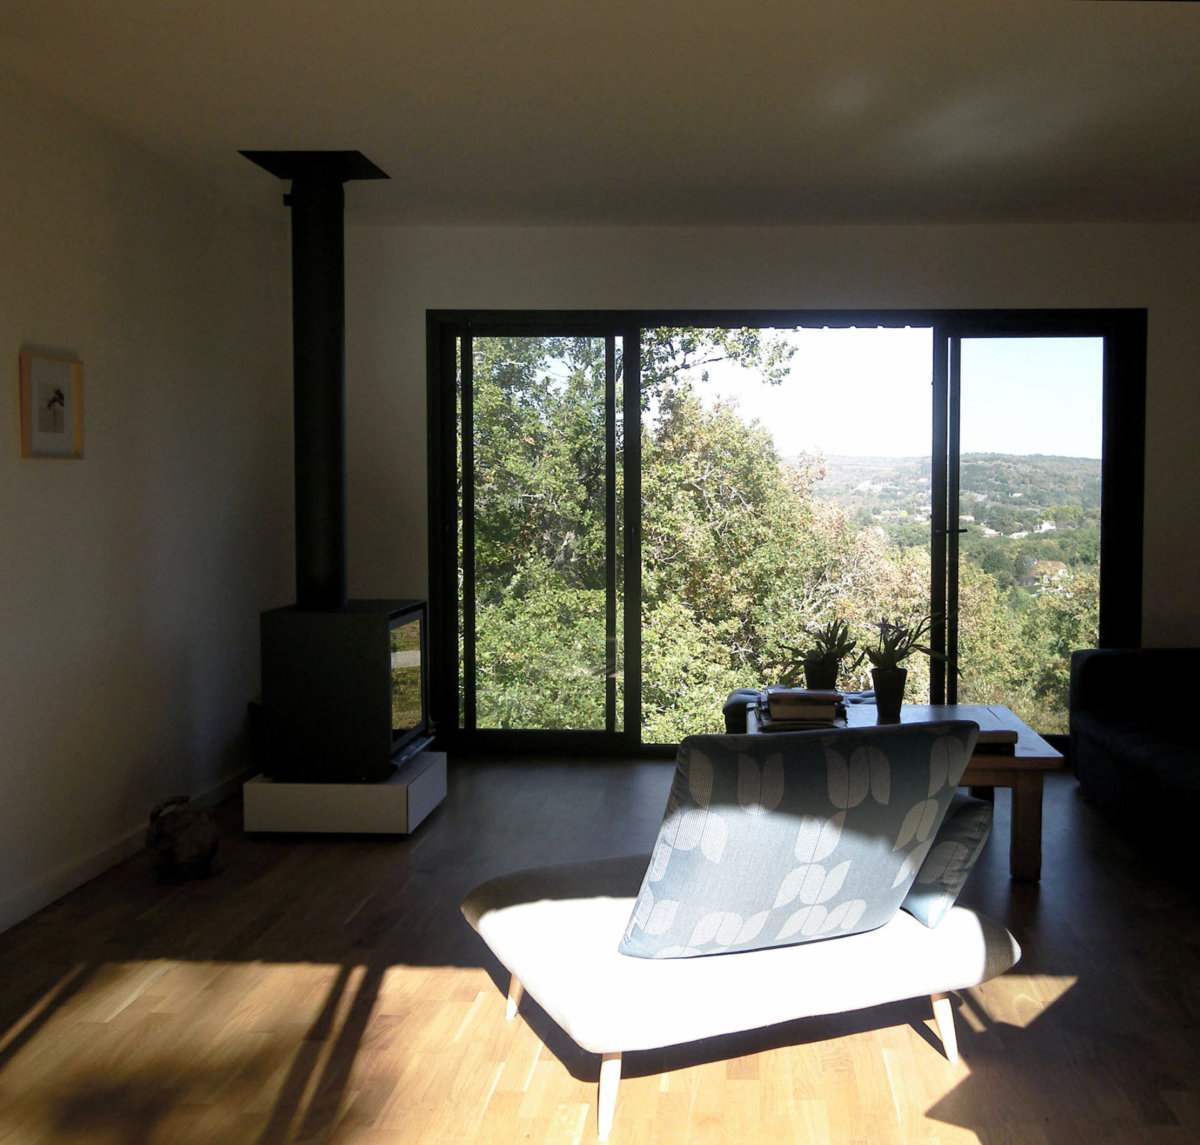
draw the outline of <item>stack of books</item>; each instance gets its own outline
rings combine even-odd
[[[765,731],[788,731],[839,726],[845,723],[845,710],[841,694],[836,691],[814,690],[773,686],[766,689],[766,699],[759,713],[760,730]]]

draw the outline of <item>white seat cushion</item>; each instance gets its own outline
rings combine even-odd
[[[649,857],[644,855],[518,871],[480,885],[463,903],[463,913],[498,958],[552,1018],[585,1050],[601,1054],[650,1049],[784,1022],[801,1017],[855,1010],[893,1001],[972,987],[1009,969],[1021,955],[1017,943],[1003,927],[964,908],[953,906],[939,926],[931,929],[902,911],[876,930],[799,945],[683,959],[660,960],[629,957],[617,949]]]

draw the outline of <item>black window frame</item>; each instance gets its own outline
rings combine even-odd
[[[1099,337],[1104,340],[1099,647],[1138,647],[1141,641],[1143,556],[1146,362],[1148,312],[1144,309],[866,309],[428,310],[426,315],[431,708],[440,739],[450,747],[482,747],[576,753],[660,751],[664,745],[640,744],[640,515],[626,512],[622,523],[625,566],[624,663],[626,706],[622,725],[614,731],[459,730],[457,534],[456,357],[460,338],[493,335],[557,336],[566,333],[624,339],[625,390],[619,401],[627,427],[639,417],[640,331],[656,327],[917,327],[933,329],[933,488],[931,534],[931,611],[944,617],[957,574],[957,518],[951,522],[957,472],[950,464],[955,443],[948,420],[951,356],[963,338]],[[641,505],[639,435],[625,433],[625,503]],[[931,702],[946,700],[946,666],[936,659],[931,664]],[[930,633],[934,649],[947,651],[944,620]]]

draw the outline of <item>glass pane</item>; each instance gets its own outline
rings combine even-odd
[[[960,476],[959,645],[958,700],[963,703],[1004,703],[1042,734],[1067,733],[1067,693],[1071,650],[1095,645],[1098,637],[1103,358],[1102,338],[1041,338],[1037,339],[963,339],[961,361]]]
[[[463,572],[467,563],[464,546],[463,476],[466,464],[463,451],[463,363],[464,347],[462,339],[455,339],[455,346],[455,452],[456,471],[458,483],[455,500],[456,508],[456,548],[458,579],[457,597],[458,609],[456,634],[457,652],[457,674],[456,678],[458,702],[457,718],[459,728],[466,727],[466,683],[464,673],[464,638],[467,606],[464,601],[464,583]]]
[[[844,620],[857,647],[844,662],[837,683],[845,691],[871,687],[867,663],[854,663],[882,617],[917,622],[929,612],[929,553],[932,331],[925,329],[672,330],[647,330],[643,339],[642,522],[643,740],[671,743],[690,733],[723,730],[721,707],[731,689],[783,681],[803,682],[800,660],[816,627]],[[909,663],[909,698],[928,696],[928,661],[915,655]]]
[[[474,470],[470,477],[474,496],[475,690],[478,728],[603,730],[606,726],[607,652],[605,581],[607,544],[606,527],[605,340],[591,338],[492,337],[474,340]]]
[[[393,626],[390,632],[390,654],[392,685],[392,726],[394,734],[416,728],[424,716],[422,700],[421,635],[422,620],[415,619]]]
[[[609,667],[613,680],[611,703],[614,731],[623,732],[626,699],[624,669],[625,552],[624,543],[624,500],[625,428],[623,406],[625,348],[623,337],[615,339],[615,362],[613,386],[614,438],[610,471],[613,479],[614,507],[611,541],[614,562],[615,584],[609,619],[611,641]]]

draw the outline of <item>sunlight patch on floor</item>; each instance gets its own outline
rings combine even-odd
[[[104,1139],[203,1145],[240,1141],[284,1145],[317,1139],[347,1145],[400,1140],[416,1145],[456,1139],[510,1141],[529,1136],[558,1144],[593,1140],[596,1086],[585,1055],[564,1058],[540,1039],[536,1008],[506,1022],[504,992],[482,968],[242,962],[159,961],[76,965],[0,1037],[0,1141],[7,1145],[87,1145]],[[739,1139],[738,1126],[790,1135],[801,1123],[813,1144],[860,1138],[974,1144],[983,1118],[976,1091],[997,1063],[1007,1069],[1028,1028],[1072,988],[1074,977],[1010,974],[956,996],[955,1012],[965,1056],[957,1065],[943,1060],[934,1023],[918,1018],[889,1025],[831,1023],[832,1036],[711,1060],[667,1054],[664,1073],[652,1069],[623,1079],[613,1142],[636,1126],[652,1126],[662,1141]]]
[[[412,1054],[452,1042],[453,1026],[463,1026],[487,976],[482,972],[449,967],[193,962],[162,959],[131,963],[77,964],[0,1036],[0,1139],[9,1145],[26,1142],[116,1140],[170,1141],[182,1145],[239,1140],[281,1145],[378,1110]],[[481,1109],[499,1080],[502,1067],[490,1062],[484,1072]]]
[[[1024,975],[1010,971],[1002,976],[962,993],[965,1004],[955,1012],[959,1021],[964,1021],[976,1032],[982,1032],[995,1023],[1002,1023],[1024,1029],[1077,983],[1078,975]]]

